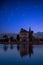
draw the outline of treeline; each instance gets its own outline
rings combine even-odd
[[[21,40],[20,39],[19,33],[16,38],[16,40],[12,35],[10,38],[6,35],[3,36],[1,40],[0,38],[0,43],[7,42],[7,43],[11,42],[9,43],[13,42],[17,42]],[[40,41],[43,42],[43,39],[38,39],[36,38],[35,40],[35,37],[32,37],[32,42],[36,43],[40,43]],[[29,41],[31,41],[30,39]],[[25,40],[24,41],[25,43]]]
[[[16,40],[12,35],[10,38],[6,35],[5,34],[1,40],[0,38],[0,42],[13,42],[20,41],[19,33],[16,38]]]

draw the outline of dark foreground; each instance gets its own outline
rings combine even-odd
[[[0,44],[0,65],[43,65],[43,45],[35,45],[21,44],[14,44],[16,45],[12,44]]]
[[[35,41],[25,42],[15,41],[17,42],[0,42],[0,44],[26,44],[37,45],[43,45],[43,41],[38,41],[40,42]]]

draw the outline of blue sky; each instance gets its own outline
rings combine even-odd
[[[27,30],[29,30],[29,27],[31,27],[34,32],[39,32],[39,31],[43,32],[43,0],[0,0],[0,32],[11,32],[15,33],[13,32],[18,33],[19,32],[21,28],[23,28]]]

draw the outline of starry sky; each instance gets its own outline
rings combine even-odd
[[[39,31],[43,32],[43,0],[0,0],[0,32],[9,32],[7,33],[11,32],[15,33],[13,32],[18,33],[19,32],[21,28],[23,28],[27,30],[29,30],[29,27],[31,27],[31,29],[35,32],[39,32]]]

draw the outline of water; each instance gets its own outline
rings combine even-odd
[[[0,45],[0,65],[43,65],[43,45],[31,45],[33,46],[29,45],[7,45],[3,44],[5,45]]]

